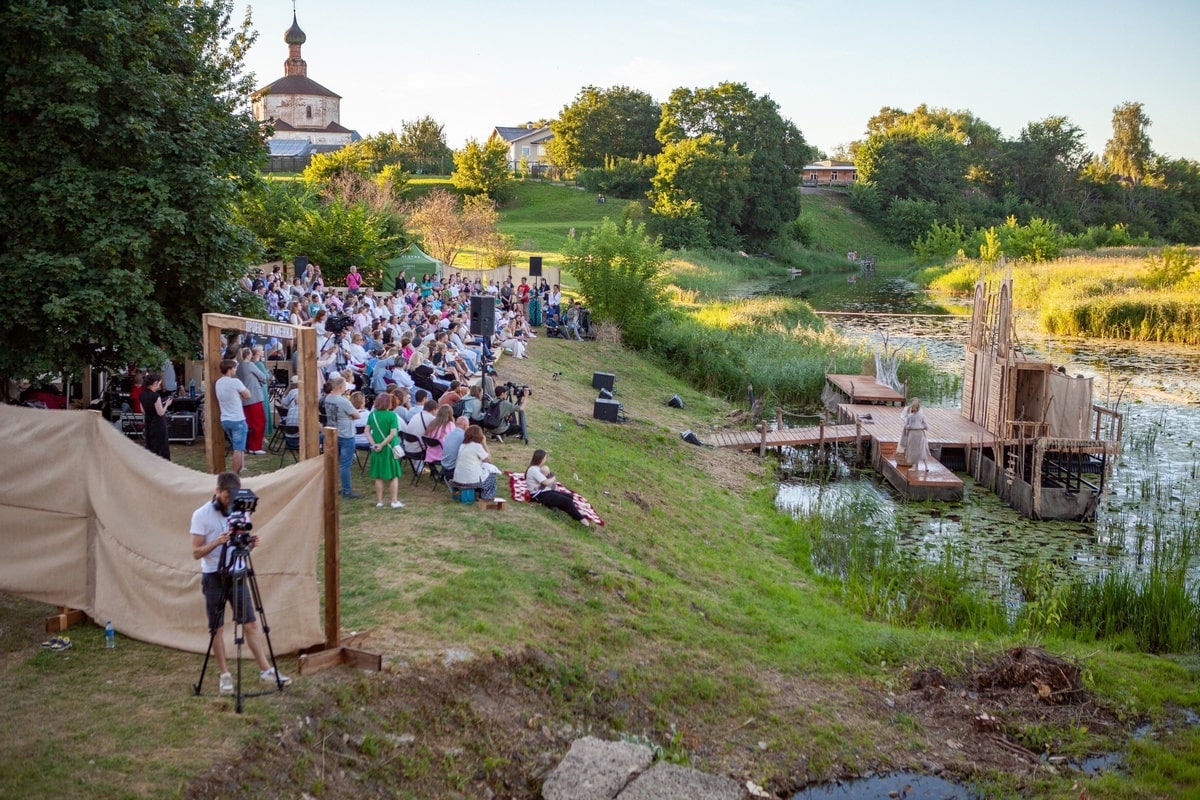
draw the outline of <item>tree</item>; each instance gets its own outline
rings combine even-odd
[[[859,181],[874,185],[884,206],[888,206],[895,199],[928,200],[940,205],[962,196],[966,188],[967,153],[959,138],[938,128],[905,124],[871,135],[857,150],[855,165]]]
[[[498,202],[503,202],[512,195],[512,178],[507,161],[507,148],[504,142],[498,139],[490,140],[482,144],[476,139],[469,139],[462,150],[454,152],[455,171],[450,177],[453,186],[469,194],[476,195],[482,194]]]
[[[382,278],[382,269],[387,258],[394,254],[403,241],[393,230],[392,221],[385,215],[374,212],[363,203],[348,203],[339,199],[302,209],[298,217],[281,222],[280,231],[287,241],[286,258],[304,255],[321,265],[324,275],[333,284],[342,283],[351,265],[360,266],[366,285],[378,285]]]
[[[781,116],[776,103],[768,96],[757,96],[743,84],[724,83],[715,87],[699,89],[675,89],[664,106],[661,121],[656,135],[665,148],[677,142],[709,135],[714,143],[749,158],[749,185],[742,190],[746,202],[737,217],[723,222],[731,225],[741,237],[754,242],[767,242],[798,216],[800,207],[799,187],[803,167],[814,152],[795,125]]]
[[[402,122],[399,143],[404,162],[411,171],[421,174],[446,174],[453,162],[453,153],[447,145],[443,126],[427,115],[416,120]]]
[[[565,267],[574,278],[594,319],[615,322],[634,347],[643,345],[659,311],[664,307],[665,259],[660,243],[646,235],[645,226],[627,222],[621,227],[606,216],[600,225],[570,242],[566,248]]]
[[[253,39],[248,16],[235,30],[230,23],[231,0],[78,0],[68,3],[39,0],[9,0],[0,6],[0,93],[4,106],[0,135],[0,269],[9,297],[0,327],[0,375],[31,378],[93,365],[113,369],[132,362],[159,365],[165,356],[194,351],[203,312],[236,311],[233,288],[254,246],[253,237],[233,221],[233,209],[240,187],[249,185],[266,154],[262,132],[245,103],[253,87],[241,73],[241,57]]]
[[[494,202],[483,195],[462,200],[441,188],[435,188],[425,196],[407,205],[405,211],[409,227],[420,235],[425,249],[433,257],[451,267],[466,245],[477,244],[489,250],[505,249],[505,244],[496,240],[495,227],[498,217]]]
[[[653,213],[667,219],[686,218],[691,214],[680,215],[679,210],[688,201],[697,203],[700,216],[704,219],[708,242],[668,242],[675,245],[702,246],[710,244],[730,249],[740,247],[740,232],[737,226],[743,217],[749,196],[753,190],[751,176],[752,158],[739,153],[736,148],[727,148],[709,133],[697,137],[671,142],[658,158],[658,170],[653,179]],[[683,230],[692,231],[691,223]]]
[[[662,147],[655,135],[661,116],[661,107],[647,93],[624,86],[615,86],[604,90],[586,85],[572,103],[565,106],[557,119],[549,124],[554,136],[546,146],[552,162],[568,177],[574,177],[581,169],[602,167],[619,158],[635,160],[643,156],[654,156]]]
[[[1077,214],[1080,176],[1091,157],[1085,148],[1082,130],[1062,115],[1027,124],[1015,141],[1003,144],[996,170],[996,189],[1001,194],[1009,192],[1046,210],[1060,210],[1055,216],[1062,221]]]
[[[1145,130],[1151,125],[1151,120],[1143,113],[1143,104],[1136,102],[1126,102],[1114,108],[1112,122],[1113,134],[1106,144],[1103,159],[1109,173],[1129,183],[1139,183],[1145,177],[1147,166],[1152,156],[1149,137]]]

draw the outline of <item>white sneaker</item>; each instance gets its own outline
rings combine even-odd
[[[234,684],[232,675],[228,672],[220,673],[219,680],[219,693],[224,695],[233,694],[234,690]]]
[[[400,501],[395,501],[390,504],[391,509],[400,509],[405,507],[404,503]]]
[[[381,502],[377,502],[376,504],[376,508],[382,509],[384,506],[385,505]]]
[[[580,520],[581,524],[585,527],[590,527],[591,524],[589,519],[588,518],[584,518]]]
[[[286,686],[291,681],[290,677],[277,672],[275,666],[260,672],[260,680],[264,682],[271,683],[279,682]]]

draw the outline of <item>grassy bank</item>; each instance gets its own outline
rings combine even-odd
[[[1038,263],[1016,262],[1009,265],[1013,273],[1014,306],[1035,316],[1043,332],[1060,335],[1200,345],[1200,272],[1184,269],[1175,275],[1165,274],[1162,263],[1140,249],[1127,252],[1118,251],[1106,256],[1076,256]],[[971,293],[974,282],[983,275],[997,281],[1000,275],[984,263],[970,261],[927,270],[922,278],[934,290],[962,296]]]
[[[911,674],[930,665],[957,676],[1019,638],[986,626],[961,634],[935,618],[913,618],[900,627],[871,619],[846,597],[841,580],[812,566],[821,521],[799,525],[775,512],[771,469],[753,457],[687,445],[677,433],[687,427],[705,436],[725,422],[728,406],[664,375],[660,364],[609,344],[538,339],[526,361],[501,361],[502,377],[532,385],[531,446],[512,441],[492,446],[495,460],[506,469],[524,469],[532,447],[544,447],[562,480],[590,499],[608,525],[587,529],[543,508],[511,503],[503,514],[450,502],[445,493],[403,486],[404,511],[378,511],[368,501],[348,502],[342,508],[343,625],[371,632],[365,647],[383,654],[389,671],[379,676],[339,670],[300,680],[285,695],[249,700],[246,715],[234,716],[226,699],[190,696],[201,659],[121,639],[117,651],[104,651],[99,628],[70,630],[77,645],[63,654],[40,650],[42,606],[3,597],[0,689],[9,700],[0,737],[0,796],[275,796],[535,797],[539,779],[576,736],[627,737],[655,743],[665,756],[767,786],[782,795],[809,779],[937,762],[980,783],[988,797],[1079,797],[1081,783],[1092,798],[1179,797],[1195,785],[1198,739],[1194,729],[1162,726],[1182,708],[1200,708],[1196,661],[1125,653],[1106,644],[1045,637],[1040,643],[1080,661],[1109,727],[1003,711],[1004,731],[1014,740],[1054,755],[1120,749],[1134,720],[1159,720],[1157,734],[1137,741],[1129,772],[1096,779],[1029,769],[962,718],[908,690]],[[629,422],[616,426],[591,419],[591,372],[613,370]],[[175,447],[176,460],[199,465],[202,447]],[[272,470],[278,459],[251,458],[252,471]],[[686,401],[682,411],[663,404],[675,392]],[[455,652],[470,653],[468,663],[443,664]],[[360,492],[372,489],[354,470]]]

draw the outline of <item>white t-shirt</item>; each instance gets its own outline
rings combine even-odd
[[[209,543],[224,533],[227,528],[227,519],[210,501],[195,511],[192,516],[190,527],[190,535],[203,535],[205,544]],[[217,547],[200,559],[203,573],[213,573],[219,571],[221,554],[225,548]]]
[[[215,384],[214,388],[220,410],[220,421],[245,421],[245,415],[242,404],[242,392],[248,391],[246,385],[237,378],[229,376],[222,376]]]

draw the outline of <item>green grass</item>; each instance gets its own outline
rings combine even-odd
[[[1154,275],[1141,248],[1128,252],[1118,251],[1112,255],[1062,258],[1040,263],[1016,262],[1007,266],[1013,273],[1013,297],[1016,308],[1034,315],[1044,332],[1061,335],[1200,345],[1200,272],[1194,272],[1168,288],[1154,286]],[[993,281],[1000,279],[996,270],[972,260],[923,271],[919,278],[933,290],[959,296],[970,295],[976,280],[984,276]]]
[[[483,654],[531,645],[562,660],[561,697],[615,697],[611,717],[570,716],[564,721],[613,739],[622,731],[650,736],[677,759],[700,751],[711,766],[727,754],[764,779],[781,773],[757,760],[760,740],[789,764],[804,763],[812,776],[869,770],[903,754],[876,749],[900,725],[905,748],[919,747],[923,733],[908,720],[891,721],[857,687],[879,692],[903,686],[912,665],[957,663],[965,654],[1008,644],[987,625],[956,633],[942,614],[924,613],[897,627],[867,616],[833,577],[818,573],[806,555],[819,547],[817,524],[800,525],[775,511],[773,475],[758,459],[685,445],[677,432],[687,426],[702,436],[724,422],[728,405],[663,374],[661,364],[602,341],[586,345],[542,338],[531,346],[532,360],[501,363],[502,375],[535,387],[529,420],[534,445],[549,450],[554,471],[591,500],[609,525],[589,530],[543,508],[511,503],[503,514],[451,503],[444,492],[402,488],[407,508],[397,516],[363,501],[342,505],[343,628],[372,632],[366,647],[385,654],[388,663],[413,662],[455,646]],[[251,700],[244,717],[231,715],[227,699],[189,696],[201,659],[122,639],[115,652],[104,651],[98,627],[72,629],[78,645],[63,655],[38,650],[43,606],[2,598],[0,690],[8,700],[0,740],[0,796],[156,797],[181,795],[192,778],[258,742],[270,752],[276,728],[340,697],[335,713],[324,714],[320,736],[356,735],[359,708],[369,715],[377,683],[345,671],[301,679],[284,696]],[[1172,706],[1200,706],[1193,667],[1088,644],[1087,663],[1103,702],[1121,704],[1131,716],[1159,715]],[[461,757],[417,746],[379,774],[399,797],[503,766],[504,754],[473,738],[466,727]],[[1164,736],[1138,755],[1133,774],[1093,797],[1131,796],[1133,786],[1164,797],[1193,774],[1195,735],[1182,731]],[[591,419],[591,372],[614,369],[629,422],[611,426]],[[523,469],[531,448],[512,441],[492,448],[503,468]],[[319,749],[289,758],[296,779],[312,790]],[[202,447],[174,447],[176,461],[200,465]],[[1046,796],[1077,796],[1066,777],[1050,783]],[[376,771],[371,752],[386,745],[367,739],[358,757]],[[277,458],[251,458],[252,472],[274,469]],[[674,392],[684,397],[686,409],[667,409],[662,402]],[[548,717],[557,714],[553,686],[545,684]],[[806,687],[812,698],[794,702],[787,687]],[[610,673],[620,677],[604,687],[594,677]],[[356,489],[374,490],[355,469]],[[391,722],[402,732],[422,719]]]

